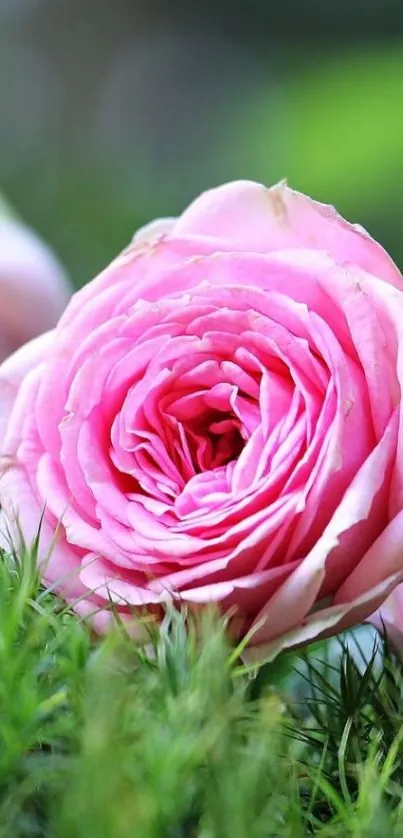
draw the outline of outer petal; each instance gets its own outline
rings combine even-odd
[[[4,440],[8,421],[10,415],[21,384],[26,375],[47,357],[54,338],[54,330],[39,336],[23,346],[0,365],[0,451]]]
[[[377,585],[385,578],[397,573],[403,569],[403,511],[401,511],[388,525],[366,553],[358,565],[348,577],[337,593],[335,600],[336,604],[348,601],[352,601],[361,596],[364,591]]]
[[[3,510],[0,520],[0,543],[6,550],[12,546],[18,549],[20,534],[22,532],[25,544],[30,545],[40,532],[39,548],[42,570],[45,580],[47,576],[46,568],[50,561],[52,566],[51,580],[64,597],[76,598],[84,594],[88,597],[89,593],[80,582],[78,574],[80,562],[76,549],[67,544],[62,526],[45,514],[42,518],[43,507],[39,502],[23,467],[16,466],[8,469],[1,479],[1,491]]]
[[[403,657],[403,585],[399,585],[382,605],[368,620],[381,632],[386,631],[388,638],[398,653]]]
[[[365,591],[356,600],[326,608],[319,607],[306,618],[302,624],[271,641],[257,645],[250,645],[244,652],[242,656],[245,662],[249,664],[267,662],[273,659],[283,650],[302,646],[319,639],[334,635],[350,627],[363,622],[366,616],[374,607],[378,608],[383,601],[403,579],[403,570],[386,578],[376,586]]]
[[[314,201],[306,196],[290,189],[283,182],[267,190],[263,185],[248,181],[236,181],[208,191],[195,200],[173,224],[173,219],[160,219],[140,229],[129,246],[95,279],[75,294],[62,319],[62,326],[69,326],[77,320],[87,303],[97,302],[104,291],[112,289],[108,310],[113,311],[119,298],[125,307],[125,292],[130,291],[132,305],[140,296],[150,300],[149,290],[155,286],[157,275],[171,267],[182,266],[187,259],[191,261],[200,256],[208,256],[217,251],[275,253],[286,249],[294,254],[297,263],[300,252],[307,257],[303,262],[307,273],[312,265],[316,273],[319,265],[313,265],[313,253],[324,250],[339,264],[349,263],[359,266],[398,288],[403,289],[401,274],[385,251],[360,227],[350,224],[338,215],[334,208]],[[175,278],[167,276],[163,293],[169,296],[176,291]]]
[[[236,181],[208,191],[195,200],[178,220],[172,231],[172,236],[208,236],[216,239],[218,250],[220,242],[232,243],[232,249],[237,251],[248,250],[268,252],[289,248],[308,247],[317,250],[326,250],[337,263],[351,262],[403,290],[403,281],[399,271],[383,248],[373,240],[365,230],[344,220],[333,207],[314,201],[303,194],[290,189],[283,181],[269,189],[262,185],[248,181]]]
[[[172,230],[176,222],[176,218],[161,218],[150,222],[138,230],[133,236],[132,243],[136,245],[143,244],[152,244],[159,240],[163,236],[169,234]]]

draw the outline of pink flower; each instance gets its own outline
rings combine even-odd
[[[61,267],[50,250],[37,236],[21,223],[8,217],[0,217],[0,360],[4,359],[22,344],[54,326],[66,306],[70,293],[68,283]]]
[[[124,619],[145,606],[157,615],[168,598],[195,608],[212,601],[233,615],[233,631],[239,636],[252,629],[249,658],[273,655],[279,650],[346,627],[369,616],[403,577],[403,432],[400,406],[403,375],[403,280],[389,256],[361,228],[349,225],[332,210],[280,184],[270,189],[250,182],[236,182],[201,195],[178,220],[158,221],[138,233],[130,247],[101,275],[74,296],[55,331],[28,344],[0,368],[4,464],[0,495],[9,528],[16,512],[26,540],[34,538],[45,503],[40,545],[45,578],[101,631],[109,625],[111,600]]]

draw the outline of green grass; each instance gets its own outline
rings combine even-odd
[[[87,627],[38,584],[34,548],[19,558],[4,555],[0,564],[0,838],[133,838],[302,838],[313,835],[330,838],[374,838],[403,835],[403,669],[385,644],[381,654],[360,662],[360,652],[342,641],[338,657],[326,647],[313,648],[308,656],[285,655],[278,663],[250,673],[227,644],[224,624],[208,611],[196,625],[184,615],[168,611],[160,635],[151,633],[148,650],[138,649],[119,626],[105,640],[92,637]]]

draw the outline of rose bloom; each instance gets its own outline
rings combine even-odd
[[[348,224],[334,210],[280,184],[269,189],[251,182],[234,182],[199,196],[177,220],[168,219],[149,224],[104,272],[73,297],[56,329],[20,350],[0,368],[3,466],[0,487],[4,531],[12,531],[15,515],[27,543],[36,535],[42,511],[40,547],[44,578],[101,632],[113,621],[110,602],[125,621],[146,610],[158,618],[168,600],[192,610],[214,602],[229,618],[230,631],[238,638],[251,631],[248,654],[251,661],[345,628],[370,616],[403,577],[403,475],[401,397],[403,374],[403,279],[392,261],[362,228]]]
[[[53,327],[64,310],[70,295],[69,283],[61,266],[49,247],[21,222],[9,217],[0,217],[0,360],[4,359],[16,349],[30,339]]]

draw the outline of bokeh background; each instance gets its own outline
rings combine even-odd
[[[233,178],[252,178],[269,184],[287,176],[290,184],[338,207],[348,219],[362,222],[390,251],[403,268],[403,0],[204,0],[203,4],[162,0],[0,0],[0,186],[23,218],[52,243],[78,286],[87,281],[129,241],[136,227],[158,215],[177,214],[200,190]]]

